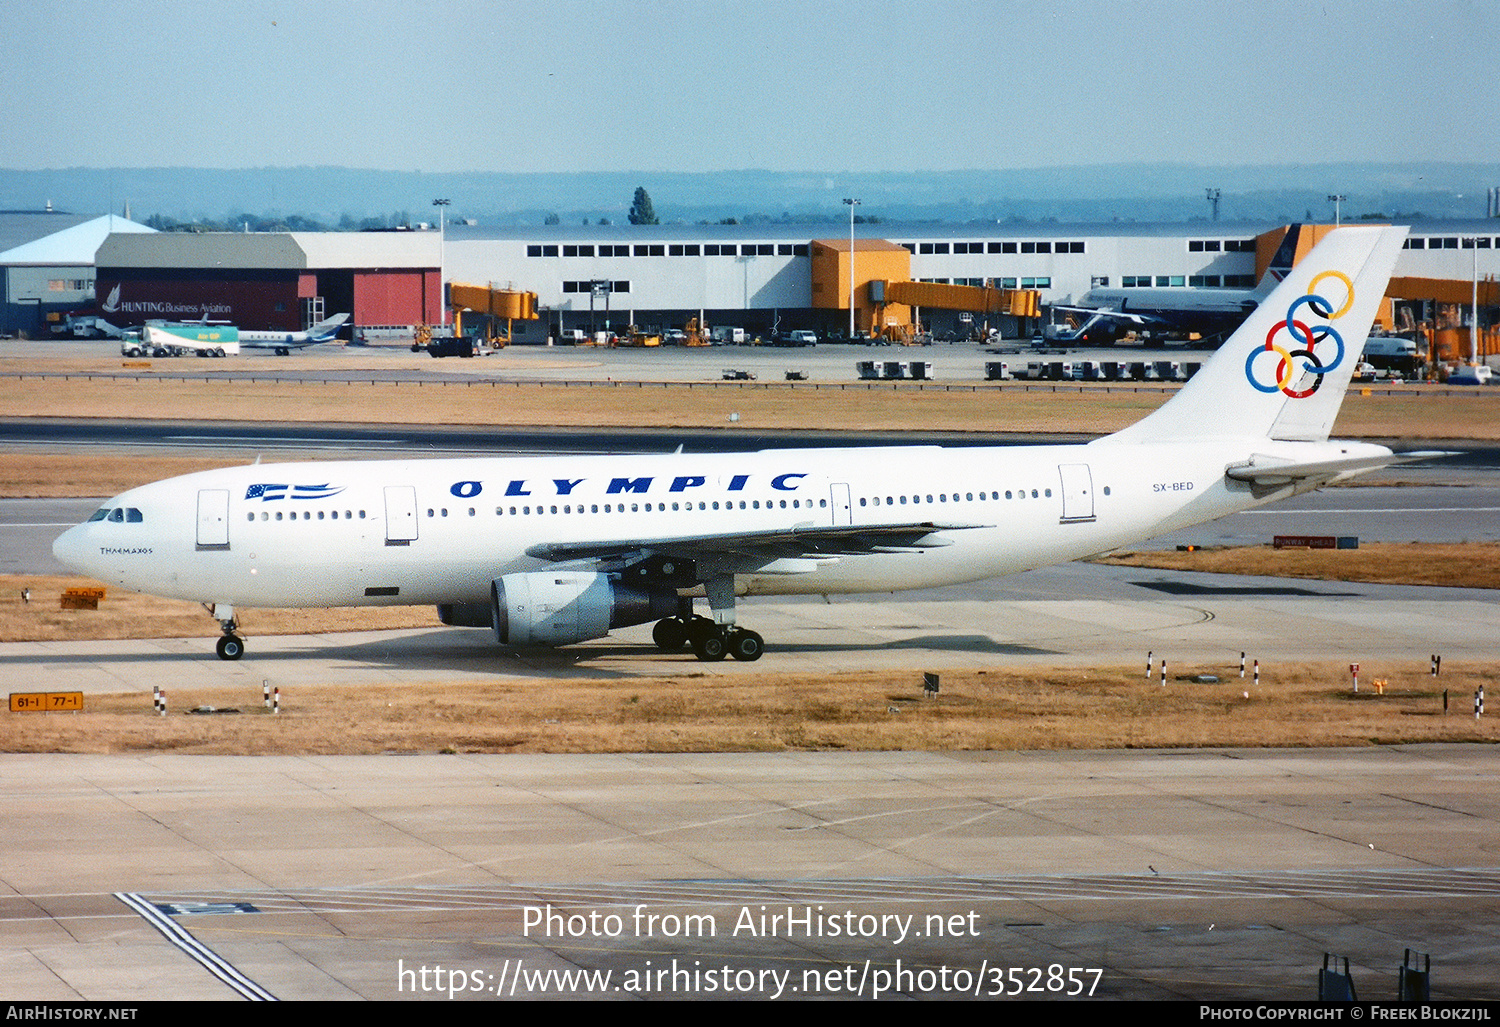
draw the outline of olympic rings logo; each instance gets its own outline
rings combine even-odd
[[[1286,319],[1275,323],[1266,335],[1264,347],[1254,348],[1247,357],[1245,368],[1247,379],[1256,390],[1266,393],[1281,392],[1289,398],[1300,399],[1313,395],[1322,383],[1324,375],[1340,366],[1345,357],[1345,344],[1340,334],[1328,324],[1311,327],[1296,318],[1300,307],[1306,306],[1310,313],[1326,321],[1338,320],[1352,308],[1355,292],[1349,276],[1337,270],[1327,270],[1315,276],[1310,282],[1307,293],[1297,298],[1288,306]],[[1278,355],[1274,384],[1264,384],[1257,378],[1255,364],[1257,358],[1267,353]],[[1342,305],[1337,307],[1316,290],[1329,279],[1343,283],[1345,295]],[[1300,369],[1312,372],[1315,376],[1308,388],[1300,390],[1291,388],[1300,361]],[[1331,340],[1335,348],[1332,360],[1325,364],[1322,357],[1314,353],[1317,344]],[[1286,345],[1279,344],[1278,339],[1283,330],[1291,341]],[[1326,344],[1322,354],[1328,352]]]

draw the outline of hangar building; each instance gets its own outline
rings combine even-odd
[[[67,313],[92,307],[95,299],[95,253],[109,234],[153,233],[150,228],[119,216],[70,214],[49,209],[41,211],[0,211],[0,335],[46,336],[51,325]]]
[[[110,235],[99,248],[97,286],[101,314],[119,326],[138,325],[149,319],[208,319],[227,321],[245,329],[297,331],[331,314],[349,312],[360,325],[437,323],[440,311],[440,236],[435,232],[327,233],[159,233],[148,236]]]

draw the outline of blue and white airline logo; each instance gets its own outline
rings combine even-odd
[[[326,483],[319,485],[298,485],[258,483],[248,486],[244,499],[248,500],[257,499],[267,502],[285,499],[306,500],[329,498],[344,491],[344,486],[334,487]]]

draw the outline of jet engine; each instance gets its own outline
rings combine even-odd
[[[491,582],[491,620],[498,643],[514,645],[565,645],[602,637],[614,628],[634,625],[674,614],[677,609],[677,592],[672,588],[639,589],[625,586],[609,575],[595,572],[537,572],[506,575]]]

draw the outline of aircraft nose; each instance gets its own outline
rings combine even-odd
[[[76,570],[85,570],[84,559],[90,548],[85,538],[85,525],[76,525],[62,533],[53,543],[52,550],[54,557],[60,562]]]

